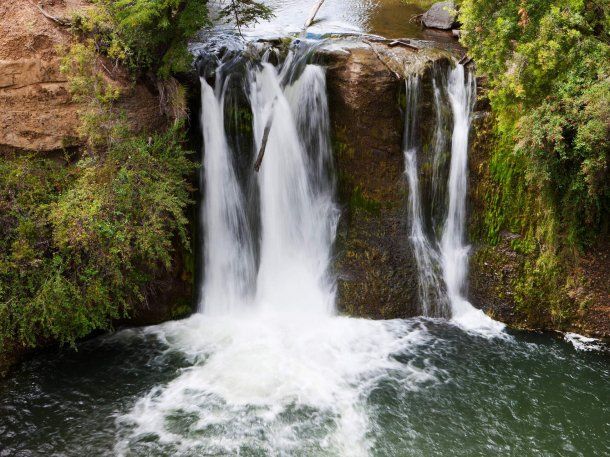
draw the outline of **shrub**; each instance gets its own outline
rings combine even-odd
[[[87,157],[73,165],[32,157],[16,157],[0,162],[0,204],[4,234],[0,241],[0,338],[34,346],[39,339],[51,339],[70,344],[94,330],[109,328],[113,319],[126,315],[134,306],[146,299],[145,289],[148,282],[165,269],[170,269],[175,235],[188,249],[187,222],[183,212],[189,201],[189,187],[185,178],[194,167],[182,145],[181,125],[175,125],[164,134],[154,135],[149,139],[135,138],[122,141],[112,146],[102,158]]]

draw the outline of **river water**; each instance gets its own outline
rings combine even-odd
[[[413,17],[425,12],[434,0],[418,0],[411,2],[400,0],[325,0],[317,15],[315,21],[308,30],[311,33],[331,33],[338,32],[369,33],[391,38],[409,37],[414,38],[439,37],[443,35],[432,31],[423,29]],[[309,17],[317,0],[265,0],[261,2],[272,8],[275,17],[269,21],[262,21],[244,30],[244,34],[258,37],[283,36],[301,32],[305,22]]]
[[[609,453],[609,359],[607,353],[577,351],[570,343],[545,335],[516,333],[507,338],[485,338],[439,320],[418,319],[382,322],[333,318],[310,326],[304,321],[291,321],[284,328],[262,320],[205,320],[197,315],[186,321],[101,337],[80,346],[79,350],[39,356],[23,364],[9,380],[0,383],[0,456],[204,456],[336,456],[341,455],[404,456],[466,456],[483,455],[561,456],[601,456]]]

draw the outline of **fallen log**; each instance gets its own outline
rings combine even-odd
[[[401,40],[395,40],[390,42],[388,46],[390,47],[401,46],[409,48],[415,50],[419,50],[420,48],[408,42]]]
[[[275,104],[277,100],[277,95],[272,102],[270,110],[271,111],[264,130],[260,148],[254,166],[255,171],[259,172],[261,166],[269,136],[272,125],[274,114],[274,110]]]
[[[315,17],[325,0],[319,0],[317,4],[315,4],[311,11],[309,18],[307,20],[304,25],[304,29],[307,29],[312,24],[315,19]]]

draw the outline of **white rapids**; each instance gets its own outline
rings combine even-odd
[[[175,378],[141,396],[128,413],[117,417],[116,455],[131,456],[133,449],[143,450],[149,442],[173,455],[237,455],[368,456],[373,448],[368,397],[380,382],[397,383],[406,391],[442,382],[443,370],[425,362],[419,365],[397,361],[397,354],[408,354],[422,346],[435,344],[424,319],[377,321],[336,316],[335,283],[329,267],[339,213],[335,201],[324,68],[307,64],[299,70],[293,54],[279,70],[269,63],[248,66],[244,84],[252,112],[254,148],[258,152],[266,127],[270,125],[262,166],[256,178],[260,232],[258,239],[253,239],[252,223],[246,212],[247,187],[239,182],[234,155],[224,129],[223,108],[228,76],[218,69],[215,90],[202,78],[202,129],[204,137],[203,181],[205,192],[202,213],[205,248],[203,254],[204,272],[199,313],[183,321],[171,322],[145,330],[166,344],[166,354],[177,353],[189,363]],[[454,277],[454,269],[464,268],[463,225],[463,193],[459,194],[450,208],[440,252],[422,249],[420,254],[441,262],[454,316],[462,324],[461,276]],[[462,72],[451,77],[455,120],[450,189],[463,192],[470,95]],[[425,241],[422,228],[415,227],[412,235]],[[405,156],[415,161],[415,148]],[[417,200],[410,203],[417,214]]]

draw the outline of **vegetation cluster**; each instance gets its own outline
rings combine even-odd
[[[522,235],[512,240],[513,247],[528,259],[515,286],[515,298],[521,309],[535,313],[550,311],[551,317],[556,323],[569,320],[579,304],[569,299],[569,289],[583,279],[574,276],[574,267],[579,255],[607,235],[610,209],[610,2],[606,0],[463,0],[460,4],[460,18],[463,32],[462,41],[476,62],[478,72],[487,76],[492,110],[494,143],[489,166],[491,182],[488,190],[485,223],[487,241],[498,242],[502,229]]]
[[[209,22],[207,0],[92,0],[91,5],[78,13],[69,22],[74,34],[73,43],[64,52],[61,70],[68,80],[72,97],[81,106],[79,135],[84,148],[49,157],[18,153],[5,156],[0,164],[0,354],[14,346],[31,346],[54,341],[70,344],[96,330],[110,328],[114,319],[128,316],[136,306],[149,300],[153,281],[172,268],[175,249],[189,249],[187,207],[192,202],[190,180],[196,167],[186,148],[184,121],[185,92],[172,75],[189,70],[192,60],[187,48],[188,40]],[[144,78],[160,87],[159,102],[181,107],[168,117],[165,129],[157,132],[137,131],[120,104],[124,93]],[[253,0],[230,0],[220,12],[227,18],[238,18],[240,26],[270,12]]]

